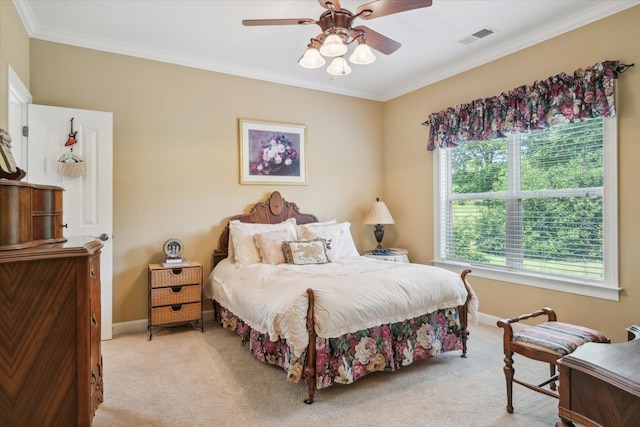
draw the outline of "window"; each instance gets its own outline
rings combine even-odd
[[[617,253],[616,124],[613,118],[598,118],[580,122],[559,125],[528,133],[516,133],[502,139],[472,142],[453,148],[439,149],[435,157],[436,183],[436,264],[443,266],[471,266],[476,275],[510,282],[542,287],[609,299],[618,300]]]

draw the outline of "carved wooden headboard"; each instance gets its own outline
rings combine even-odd
[[[278,191],[274,191],[266,201],[260,202],[253,206],[248,214],[241,214],[231,217],[219,238],[218,249],[215,250],[213,256],[213,266],[228,256],[229,232],[229,221],[236,220],[247,223],[276,224],[284,221],[290,218],[295,218],[298,224],[304,224],[318,221],[316,215],[300,213],[298,208],[295,203],[284,200]]]

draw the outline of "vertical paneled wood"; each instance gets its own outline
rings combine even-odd
[[[95,390],[91,383],[92,358],[101,362],[95,376],[102,392],[101,357],[97,354],[93,358],[91,346],[99,345],[92,351],[99,353],[100,326],[98,315],[96,324],[91,323],[91,292],[97,290],[99,307],[100,284],[98,275],[92,283],[91,269],[99,270],[99,251],[101,244],[96,241],[75,248],[72,244],[53,244],[18,250],[0,252],[0,426],[90,425],[97,406],[93,405]]]

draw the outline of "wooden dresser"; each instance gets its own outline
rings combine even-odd
[[[102,245],[98,240],[69,237],[66,242],[47,244],[21,249],[0,251],[0,426],[91,426],[95,411],[103,399],[102,362],[101,349],[100,252]]]

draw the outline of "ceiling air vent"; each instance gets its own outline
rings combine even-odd
[[[486,37],[494,33],[494,30],[488,28],[484,28],[458,41],[459,43],[464,45],[468,45],[476,41]]]

